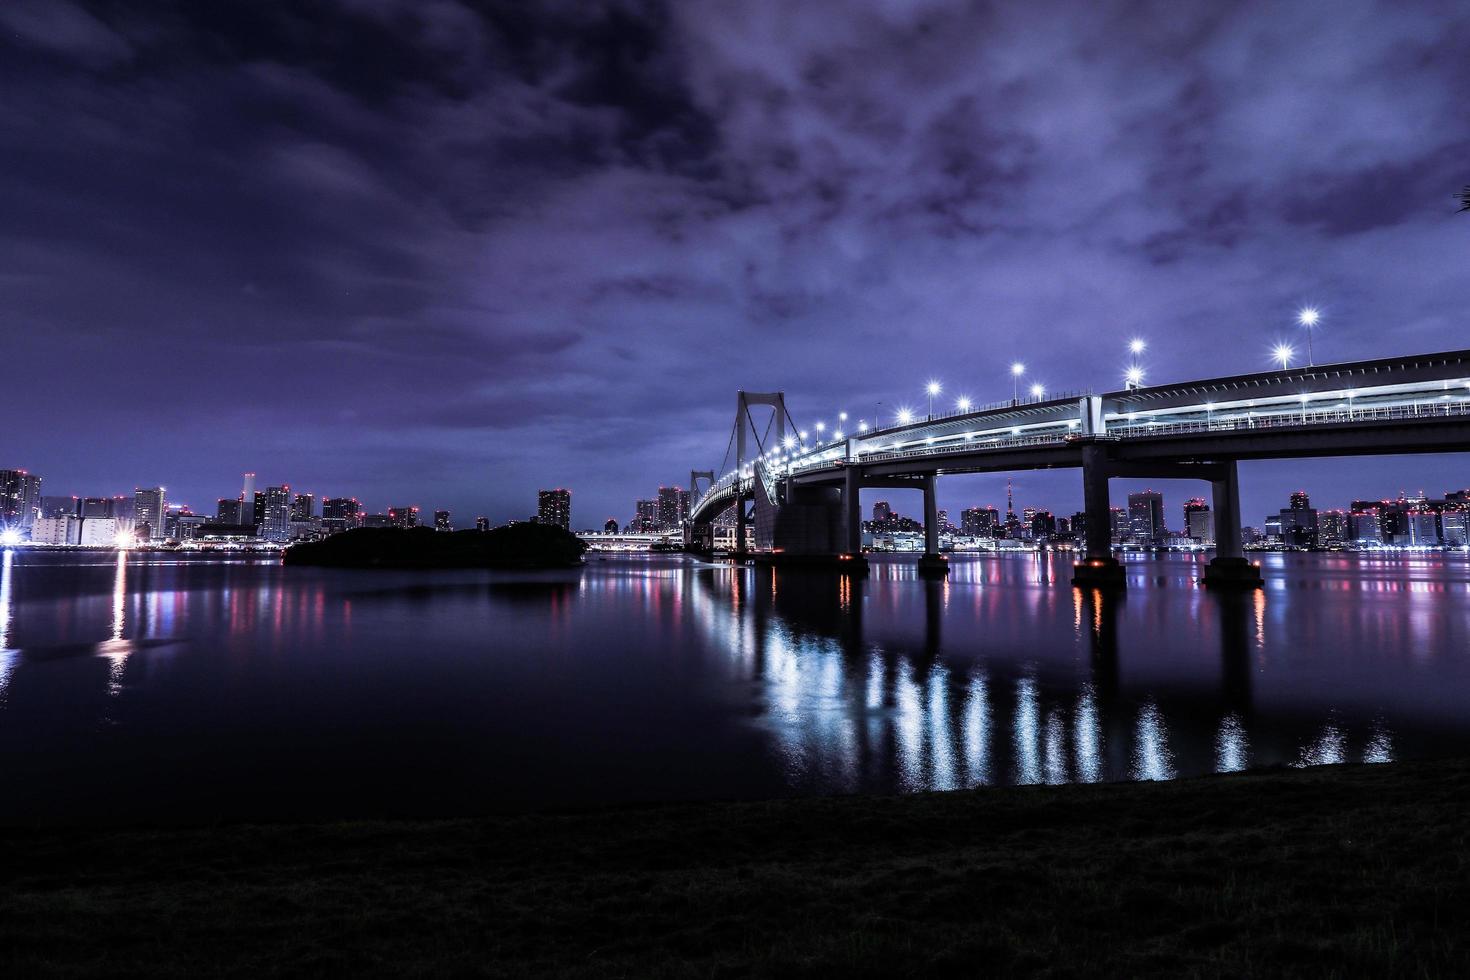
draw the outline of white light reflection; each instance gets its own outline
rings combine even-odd
[[[1039,747],[1039,698],[1036,681],[1032,678],[1023,678],[1017,682],[1017,704],[1014,718],[1012,738],[1017,769],[1015,782],[1020,785],[1034,784],[1042,781]]]
[[[1364,750],[1363,761],[1370,764],[1387,763],[1394,760],[1391,734],[1381,721],[1375,721],[1370,731],[1369,739]]]
[[[4,706],[8,697],[8,689],[17,655],[11,651],[9,643],[12,601],[11,601],[13,550],[7,549],[0,553],[0,707]]]
[[[906,791],[918,791],[924,788],[923,744],[924,736],[923,706],[918,686],[913,679],[911,666],[905,662],[898,667],[894,681],[895,695],[895,733],[899,755],[898,765],[901,784]]]
[[[1300,757],[1292,765],[1298,768],[1303,768],[1311,766],[1341,764],[1346,760],[1346,739],[1341,730],[1332,724],[1327,724],[1314,742],[1303,747]]]
[[[1222,718],[1216,737],[1216,771],[1222,773],[1241,771],[1249,767],[1249,738],[1237,714],[1232,713]]]
[[[1060,784],[1068,781],[1068,775],[1065,751],[1065,734],[1063,722],[1060,713],[1055,710],[1047,711],[1044,733],[1045,735],[1044,748],[1045,781],[1050,784]]]
[[[121,693],[123,674],[132,648],[124,638],[125,623],[127,550],[119,550],[116,563],[112,600],[112,629],[110,639],[99,644],[98,652],[110,662],[108,696],[115,697]]]
[[[1075,763],[1079,782],[1100,782],[1103,778],[1102,755],[1103,740],[1101,722],[1098,714],[1093,684],[1084,683],[1075,712]]]
[[[970,786],[985,785],[991,781],[989,748],[992,723],[990,711],[987,679],[983,671],[976,670],[971,676],[963,726],[967,781]]]
[[[928,717],[932,758],[932,783],[930,788],[936,790],[948,790],[957,788],[955,757],[950,721],[948,694],[949,675],[945,669],[936,667],[929,677]]]
[[[1176,773],[1172,755],[1168,745],[1167,728],[1161,713],[1156,704],[1147,701],[1139,710],[1134,758],[1130,774],[1131,778],[1142,781],[1165,780],[1174,778]]]

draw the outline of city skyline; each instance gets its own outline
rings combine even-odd
[[[24,411],[6,424],[6,460],[83,494],[163,484],[199,508],[247,464],[308,486],[510,520],[542,486],[576,487],[584,514],[617,515],[641,486],[716,464],[733,389],[785,390],[801,424],[926,407],[928,380],[981,404],[1030,389],[1119,388],[1137,361],[1146,383],[1265,369],[1282,343],[1318,363],[1462,346],[1465,222],[1454,197],[1463,184],[1466,18],[1414,5],[1348,16],[1330,4],[1305,4],[1264,21],[1245,12],[1179,8],[1165,19],[1105,4],[1073,16],[923,5],[854,14],[846,6],[753,4],[740,17],[703,3],[528,8],[509,21],[465,6],[325,5],[321,12],[260,5],[126,12],[55,0],[64,17],[27,16],[25,3],[0,8],[0,75],[17,105],[0,130],[10,164],[0,178],[12,244],[7,317],[8,395]],[[1319,497],[1353,473],[1384,489],[1456,487],[1461,458],[1244,466],[1244,509],[1258,512],[1278,485],[1301,485]],[[335,58],[327,21],[380,53],[373,71]],[[1030,497],[1061,513],[1076,491],[1047,474],[1024,476]],[[980,482],[940,491],[948,509],[992,493]],[[1167,59],[1168,70],[1136,72],[1138,47]],[[535,55],[513,55],[525,35],[539,37]],[[1008,57],[975,57],[976,37]],[[1413,62],[1416,70],[1385,77],[1382,65]]]

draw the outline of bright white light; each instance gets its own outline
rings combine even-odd
[[[859,432],[866,432],[869,428],[868,424],[864,421],[859,421]]]
[[[1143,372],[1140,366],[1132,366],[1127,369],[1125,376],[1127,382],[1134,385],[1141,384],[1143,377]]]
[[[1279,343],[1272,349],[1272,359],[1280,362],[1283,369],[1288,367],[1291,358],[1294,354],[1294,350],[1290,345],[1283,343]]]
[[[1146,342],[1140,338],[1132,338],[1129,343],[1129,348],[1130,352],[1136,355],[1141,354],[1146,348]]]
[[[848,413],[844,412],[839,412],[839,421],[847,421],[848,417]]]
[[[0,546],[4,546],[8,547],[20,544],[22,539],[19,530],[12,528],[7,528],[0,532]]]
[[[971,399],[966,396],[961,396],[957,401],[957,407],[960,411],[967,412],[969,411],[972,405]]]
[[[804,442],[808,437],[808,432],[805,430],[800,430],[798,434],[800,439]]]
[[[1298,311],[1297,322],[1302,326],[1309,328],[1315,326],[1319,321],[1321,312],[1314,307],[1308,306]]]
[[[1030,391],[1031,395],[1038,398],[1042,397],[1045,392],[1044,386],[1038,383],[1032,385]]]
[[[1020,375],[1024,374],[1025,368],[1024,364],[1020,362],[1016,362],[1011,365],[1011,373],[1015,376],[1019,377]]]
[[[127,549],[132,547],[135,543],[133,532],[127,531],[117,533],[114,543],[120,549]]]
[[[825,423],[819,421],[815,426],[816,431],[819,433],[823,432],[825,428]]]
[[[912,410],[905,408],[900,408],[897,414],[898,422],[903,425],[909,424],[913,418]]]
[[[794,448],[796,440],[793,436],[788,435],[784,437],[783,444],[787,450]]]
[[[941,383],[935,380],[930,380],[926,386],[926,391],[931,397],[940,394],[942,387]]]
[[[844,438],[844,434],[842,430],[838,430],[834,431],[833,438],[836,440],[840,440]]]

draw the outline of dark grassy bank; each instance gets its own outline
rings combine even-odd
[[[996,790],[922,796],[699,805],[455,821],[240,827],[160,832],[6,832],[0,840],[0,967],[9,977],[94,973],[170,976],[338,973],[598,977],[1109,975],[1463,976],[1470,963],[1470,890],[1466,824],[1470,763],[1432,762],[1247,775],[1157,784]]]
[[[314,542],[297,544],[284,551],[284,564],[355,568],[518,568],[559,568],[580,565],[586,545],[574,535],[556,526],[525,523],[494,528],[488,531],[438,532],[429,528],[358,528]]]

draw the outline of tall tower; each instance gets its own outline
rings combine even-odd
[[[1012,485],[1012,478],[1008,476],[1007,483],[1007,517],[1008,523],[1015,515],[1013,502]]]
[[[239,521],[241,525],[254,524],[255,473],[249,472],[243,474],[243,485]]]

